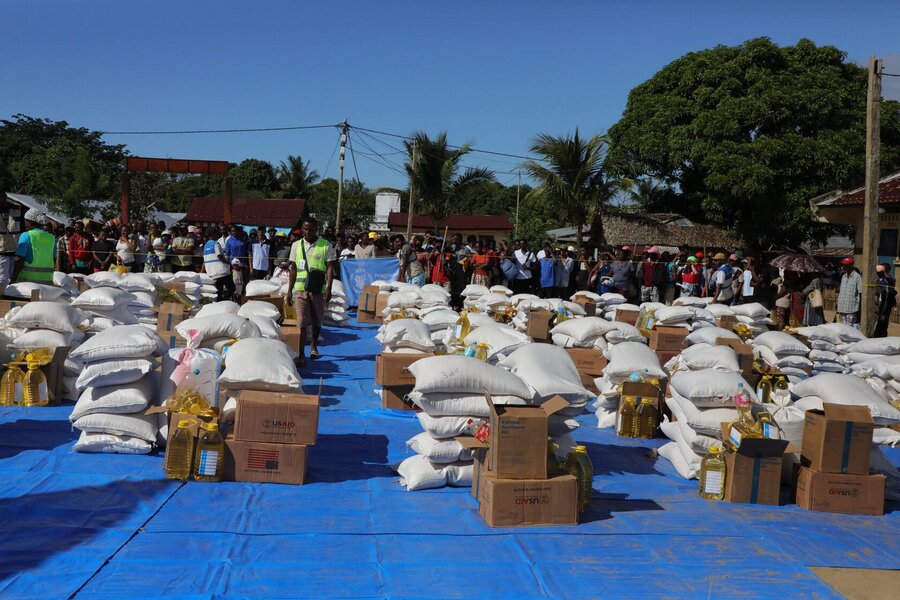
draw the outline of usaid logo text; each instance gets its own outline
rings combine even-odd
[[[546,496],[534,496],[530,497],[523,497],[515,498],[515,505],[536,505],[541,504],[541,505],[549,503],[549,498]]]
[[[280,428],[289,429],[295,427],[295,422],[291,421],[284,421],[280,420],[266,419],[263,424],[265,428]]]

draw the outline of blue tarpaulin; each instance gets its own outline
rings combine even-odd
[[[2,598],[212,598],[235,597],[298,598],[423,598],[762,597],[840,597],[806,567],[812,566],[900,569],[900,514],[892,504],[883,517],[815,513],[797,509],[784,489],[784,506],[774,507],[705,502],[697,497],[696,482],[683,481],[668,462],[650,455],[665,440],[624,440],[597,428],[594,416],[584,416],[575,437],[586,445],[595,469],[592,502],[578,526],[492,529],[485,525],[468,490],[457,487],[407,493],[390,466],[411,455],[404,442],[422,429],[413,413],[383,410],[373,392],[374,356],[379,350],[372,325],[326,328],[322,360],[308,362],[302,373],[311,392],[324,376],[319,442],[310,450],[307,483],[300,487],[274,484],[173,482],[162,477],[162,456],[83,455],[70,452],[76,436],[66,419],[72,407],[0,408],[0,590]],[[900,449],[887,449],[893,463],[900,463]]]
[[[348,305],[355,307],[358,303],[358,297],[364,287],[377,280],[393,281],[397,279],[399,268],[397,258],[374,258],[372,259],[353,259],[340,261],[341,279],[344,287]]]

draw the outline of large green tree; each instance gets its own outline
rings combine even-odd
[[[88,214],[115,199],[118,187],[118,175],[124,167],[125,149],[123,145],[110,145],[103,142],[101,133],[69,126],[67,122],[36,118],[18,114],[9,119],[0,120],[0,192],[7,191],[32,195],[45,199],[53,210],[73,216]]]
[[[451,148],[448,144],[446,132],[441,132],[433,139],[423,132],[416,132],[409,141],[404,142],[407,152],[406,171],[412,182],[416,201],[415,211],[420,214],[430,214],[437,224],[444,220],[448,215],[459,212],[457,205],[468,193],[481,184],[494,180],[494,173],[487,168],[470,167],[463,169],[461,162],[463,157],[471,152],[471,143],[466,143],[457,148]]]
[[[808,199],[835,188],[847,189],[863,184],[867,70],[847,61],[845,53],[832,46],[818,46],[804,38],[794,46],[780,47],[767,38],[757,38],[735,47],[719,46],[680,57],[631,92],[621,120],[610,129],[612,156],[631,161],[634,175],[648,175],[672,185],[677,191],[668,204],[671,210],[706,219],[738,232],[750,246],[762,247],[772,243],[795,245],[807,240],[813,230]],[[896,102],[882,103],[882,173],[892,172],[900,163],[900,108]]]
[[[233,179],[235,196],[250,198],[271,198],[279,191],[279,184],[273,166],[269,162],[259,159],[249,158],[242,161],[237,165],[232,167],[229,172]]]
[[[608,168],[607,161],[608,137],[599,134],[585,140],[576,128],[574,135],[558,136],[538,134],[530,150],[541,158],[525,162],[525,168],[538,185],[529,194],[529,198],[544,202],[563,215],[567,223],[576,228],[576,238],[579,248],[583,245],[583,226],[591,224],[593,243],[602,244],[604,240],[602,225],[602,209],[615,195],[631,186],[631,182],[618,177]]]

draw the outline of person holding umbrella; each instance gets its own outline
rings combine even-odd
[[[840,260],[844,272],[841,279],[840,288],[837,304],[837,310],[839,321],[859,329],[860,323],[860,308],[862,289],[862,279],[860,273],[855,269],[853,257]]]

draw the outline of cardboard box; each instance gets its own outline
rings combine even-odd
[[[388,299],[390,295],[390,292],[382,291],[384,292],[378,292],[376,299],[375,312],[374,310],[375,317],[379,319],[379,323],[383,321],[383,313],[387,306]]]
[[[383,353],[376,356],[376,366],[375,383],[382,386],[403,386],[415,384],[415,379],[407,369],[412,364],[418,360],[433,356],[433,353],[423,354],[413,354]]]
[[[291,484],[300,485],[304,484],[307,468],[308,446],[304,445],[241,441],[228,437],[225,441],[226,446],[225,479],[230,481]]]
[[[279,334],[281,339],[285,344],[296,352],[300,353],[300,345],[302,330],[293,320],[289,325],[286,320],[280,327]]]
[[[683,349],[686,337],[691,332],[687,329],[682,327],[662,326],[655,326],[650,332],[650,348],[657,351],[679,351]]]
[[[618,322],[623,322],[635,326],[640,315],[640,311],[619,309],[615,309],[615,316],[614,320]]]
[[[597,378],[595,376],[582,374],[580,372],[580,376],[582,384],[587,390],[595,394],[600,394],[594,380]]]
[[[528,324],[526,334],[531,337],[536,341],[541,340],[546,340],[550,338],[551,321],[553,317],[553,313],[544,309],[536,309],[528,311]]]
[[[736,315],[723,315],[717,318],[716,323],[718,327],[731,331],[737,322]]]
[[[633,396],[637,398],[636,403],[639,406],[643,398],[650,398],[654,399],[654,405],[657,410],[662,410],[665,406],[664,399],[668,381],[661,381],[658,387],[650,383],[626,381],[622,383],[622,396]]]
[[[489,394],[484,393],[490,409],[489,433],[486,442],[489,448],[488,468],[492,474],[501,479],[547,479],[547,453],[548,417],[569,405],[561,396],[554,396],[539,406],[494,405]]]
[[[0,317],[4,316],[13,308],[22,306],[31,301],[23,299],[10,299],[6,299],[0,300]]]
[[[753,351],[751,346],[743,342],[739,339],[727,338],[717,338],[716,345],[727,346],[733,348],[737,356],[739,366],[741,367],[742,376],[746,379],[753,374]]]
[[[665,365],[671,359],[680,354],[680,351],[661,351],[657,350],[656,354],[661,365]]]
[[[547,479],[500,479],[491,474],[487,474],[482,477],[478,490],[479,512],[490,527],[534,526],[539,525],[576,525],[578,518],[577,503],[577,481],[572,475],[563,475]]]
[[[158,310],[158,321],[156,330],[158,334],[171,348],[186,346],[186,340],[178,335],[175,328],[179,324],[185,319],[186,307],[177,303],[163,303]]]
[[[586,316],[596,316],[597,309],[597,305],[595,301],[585,296],[576,296],[574,302],[582,307],[585,311]]]
[[[235,413],[234,438],[239,441],[258,442],[268,442],[301,445],[310,445],[315,443],[317,436],[319,409],[319,396],[302,394],[241,390],[236,397],[237,405]]]
[[[600,377],[603,373],[603,369],[607,366],[608,361],[603,355],[602,351],[590,348],[567,348],[566,350],[572,359],[579,373],[585,375],[591,375],[595,377]]]
[[[802,460],[804,465],[816,471],[827,473],[840,473],[860,475],[868,475],[874,427],[870,411],[867,406],[852,406],[823,403],[823,410],[810,410],[806,412],[802,442]]]
[[[364,312],[375,313],[376,309],[377,299],[379,292],[379,288],[376,286],[366,285],[358,297],[357,307],[358,311]]]
[[[413,390],[414,385],[392,385],[392,386],[382,386],[382,408],[388,409],[413,411],[420,412],[419,407],[404,403],[404,397]]]
[[[728,502],[771,505],[777,506],[779,502],[783,455],[790,444],[785,440],[762,438],[744,438],[736,451],[726,453],[726,475],[724,500]],[[728,439],[727,425],[723,430],[724,439]]]
[[[824,473],[800,466],[796,487],[796,504],[803,509],[825,512],[872,515],[878,516],[883,514],[886,479],[883,474],[867,475]]]
[[[379,324],[383,323],[383,317],[377,315],[373,312],[357,311],[357,323],[374,324]]]

